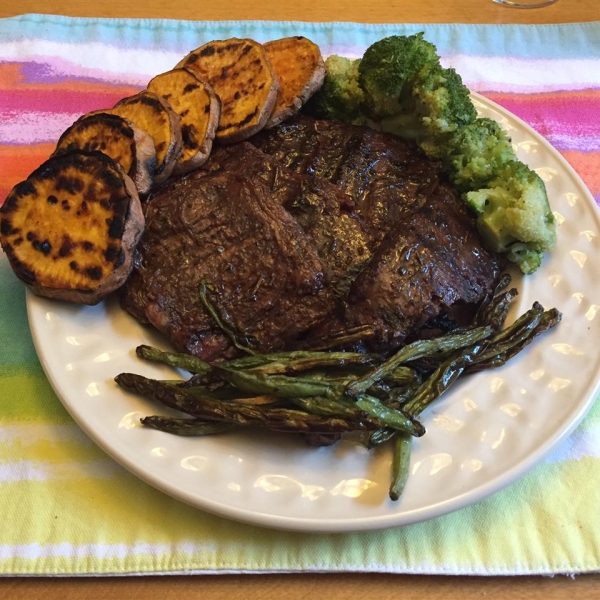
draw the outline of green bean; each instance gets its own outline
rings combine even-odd
[[[388,441],[392,439],[396,434],[397,430],[390,428],[383,428],[377,430],[370,434],[366,445],[369,450]]]
[[[503,275],[494,291],[480,305],[471,324],[439,337],[409,343],[387,359],[381,354],[352,352],[327,352],[322,350],[342,347],[374,336],[375,328],[369,325],[337,332],[322,339],[299,342],[296,350],[260,354],[249,346],[257,342],[236,332],[227,314],[221,315],[208,299],[209,287],[205,280],[200,282],[200,298],[215,323],[246,356],[211,365],[191,355],[164,351],[143,345],[135,349],[139,357],[189,371],[193,376],[186,381],[159,381],[128,373],[119,374],[115,379],[123,389],[140,394],[191,416],[187,418],[152,416],[141,419],[145,426],[179,435],[208,435],[240,426],[259,425],[273,430],[305,434],[312,443],[333,443],[345,432],[363,432],[368,449],[389,441],[394,443],[390,497],[394,501],[401,496],[409,474],[411,440],[426,433],[417,417],[463,374],[500,366],[528,345],[536,337],[559,322],[562,316],[555,308],[547,311],[538,303],[509,326],[502,329],[512,301],[517,294],[516,289],[507,289],[511,278]]]
[[[211,371],[211,366],[207,363],[189,354],[168,352],[146,345],[141,345],[136,348],[137,356],[148,361],[159,362],[175,368],[181,368],[193,374],[205,374]]]
[[[225,323],[223,319],[216,309],[208,299],[209,284],[203,278],[199,285],[199,293],[201,301],[205,308],[221,331],[228,337],[235,347],[244,352],[251,355],[255,354],[257,352],[249,347],[249,338],[241,336],[231,327]],[[239,338],[243,337],[243,341]]]
[[[246,393],[239,390],[232,386],[226,385],[222,385],[216,386],[210,385],[190,384],[190,381],[177,383],[176,386],[196,396],[201,397],[224,401],[234,401],[255,396],[257,394]]]
[[[361,409],[384,425],[393,429],[406,432],[413,436],[420,437],[425,434],[425,428],[413,416],[408,414],[401,409],[395,409],[385,405],[376,398],[363,394],[358,397],[355,404]]]
[[[494,291],[486,296],[480,305],[473,320],[473,326],[479,326],[491,324],[490,321],[496,320],[500,321],[503,313],[507,312],[511,302],[519,292],[515,289],[504,291],[508,286],[511,280],[510,274],[505,273],[501,277]],[[501,326],[500,322],[496,328],[498,330]]]
[[[404,433],[398,432],[394,438],[394,446],[392,464],[392,481],[390,486],[389,495],[392,501],[398,501],[405,487],[409,474],[411,446],[412,444],[412,437]]]
[[[470,331],[458,334],[452,334],[438,338],[417,341],[407,345],[397,352],[393,357],[371,372],[348,386],[345,393],[349,396],[356,396],[365,392],[378,380],[384,378],[405,363],[422,357],[432,355],[441,352],[446,352],[450,349],[456,350],[475,343],[490,336],[493,332],[492,327],[480,327]]]
[[[181,436],[200,436],[216,434],[232,430],[235,426],[225,422],[214,422],[199,419],[173,418],[156,415],[145,417],[140,420],[143,425],[157,430]]]
[[[486,369],[496,368],[504,365],[509,360],[531,343],[536,337],[545,331],[557,325],[560,321],[562,317],[561,313],[557,310],[553,308],[543,312],[534,328],[531,326],[524,328],[522,332],[517,331],[517,336],[504,341],[500,347],[496,345],[492,342],[490,347],[482,355],[475,364],[467,367],[466,372],[473,373]],[[521,333],[527,333],[527,335],[521,335]]]
[[[408,367],[400,366],[384,377],[385,380],[397,386],[404,386],[411,385],[415,383],[420,383],[421,378],[419,374],[415,369]]]
[[[205,419],[224,421],[243,426],[259,425],[273,430],[297,433],[338,433],[354,431],[368,431],[381,428],[381,424],[372,420],[357,421],[333,417],[325,417],[291,409],[261,407],[240,405],[230,402],[222,402],[207,398],[200,399],[179,388],[135,374],[121,373],[115,379],[118,385],[127,391],[134,392],[187,414]]]
[[[237,370],[251,370],[255,373],[274,374],[288,374],[326,367],[348,368],[355,367],[369,367],[377,365],[384,361],[382,356],[375,354],[365,354],[349,352],[324,352],[292,351],[245,357],[221,363],[224,367]]]
[[[368,418],[367,413],[350,404],[344,404],[325,397],[310,397],[308,398],[289,398],[290,402],[309,413],[325,416],[335,416],[352,419],[363,420]]]
[[[526,325],[534,318],[544,312],[544,308],[537,302],[535,302],[532,307],[517,319],[509,326],[494,335],[492,339],[493,343],[497,344],[501,343],[512,336],[517,330]]]
[[[405,412],[415,417],[421,413],[426,407],[448,389],[453,382],[461,375],[467,366],[474,363],[479,355],[486,349],[488,342],[484,339],[483,341],[467,348],[461,351],[438,367],[403,407]]]
[[[333,333],[322,338],[306,340],[295,344],[298,349],[323,350],[338,348],[366,340],[372,338],[375,334],[375,328],[370,325],[363,325]]]
[[[270,375],[254,374],[248,371],[238,371],[215,365],[214,369],[216,373],[233,386],[242,391],[251,393],[272,395],[281,398],[322,396],[331,397],[337,395],[334,391],[332,384],[316,379],[311,379],[307,377],[291,377],[283,375]]]
[[[515,287],[495,297],[488,307],[483,312],[476,315],[475,320],[475,325],[483,324],[492,326],[496,332],[502,329],[513,300],[519,294]]]

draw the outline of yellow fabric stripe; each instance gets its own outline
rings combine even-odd
[[[565,515],[556,514],[550,507],[559,505],[567,492],[586,473],[588,477],[600,477],[600,462],[588,458],[560,465],[542,466],[513,486],[489,499],[455,514],[398,530],[337,536],[279,532],[236,523],[208,515],[175,501],[122,471],[105,479],[83,479],[79,481],[27,482],[0,485],[0,505],[4,507],[5,523],[15,524],[5,530],[0,548],[0,572],[94,572],[98,573],[228,568],[255,570],[266,569],[367,569],[373,567],[395,569],[408,565],[413,572],[425,572],[441,565],[458,572],[480,566],[482,572],[510,572],[519,563],[522,568],[536,572],[573,571],[592,567],[598,563],[597,548],[586,533],[595,526],[594,498],[580,498],[577,514],[582,516],[575,529]],[[485,516],[490,514],[496,515],[492,521]]]

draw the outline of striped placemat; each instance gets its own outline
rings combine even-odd
[[[286,533],[235,523],[190,508],[140,482],[105,455],[74,424],[50,388],[34,353],[25,312],[24,289],[0,258],[0,502],[4,522],[0,536],[0,574],[87,574],[321,571],[377,571],[419,573],[511,574],[596,571],[600,565],[600,509],[596,485],[600,478],[600,409],[594,408],[572,437],[539,467],[510,488],[474,506],[425,523],[379,532],[337,535]],[[80,19],[35,15],[0,20],[0,198],[47,157],[60,133],[82,113],[107,106],[143,87],[151,75],[172,67],[187,51],[210,39],[247,36],[262,41],[293,34],[306,35],[322,46],[323,52],[359,56],[368,44],[386,35],[422,31],[436,44],[446,64],[456,66],[469,86],[509,109],[546,137],[574,167],[600,202],[600,23],[547,26],[449,25],[381,25],[247,22],[203,23],[169,21]]]

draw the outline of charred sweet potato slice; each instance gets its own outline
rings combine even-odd
[[[144,219],[138,194],[132,181],[117,162],[101,152],[74,151],[53,157],[44,163],[25,180],[14,187],[0,209],[0,242],[16,275],[38,295],[80,303],[95,304],[125,281],[132,268],[132,253],[144,229]]]
[[[294,36],[271,41],[263,44],[280,85],[280,89],[274,109],[266,125],[267,128],[276,126],[287,118],[297,113],[313,94],[322,86],[326,72],[324,62],[319,47],[309,39],[301,36]]]
[[[118,162],[133,180],[139,193],[144,194],[150,190],[156,165],[156,155],[153,141],[150,135],[122,117],[113,114],[97,113],[83,116],[64,132],[59,139],[54,155],[61,154],[75,150],[96,151],[103,152]]]
[[[148,83],[148,90],[165,98],[173,109],[179,115],[182,135],[183,149],[174,170],[177,173],[185,173],[202,165],[209,157],[219,121],[221,106],[220,101],[208,83],[202,81],[190,71],[179,68],[156,76]]]
[[[161,183],[169,177],[173,170],[182,150],[182,137],[179,118],[164,98],[153,92],[143,91],[133,96],[122,99],[111,109],[107,111],[125,118],[132,122],[139,128],[150,134],[154,142],[156,154],[157,165],[154,177],[154,183]]]
[[[219,141],[230,143],[237,142],[248,138],[263,128],[270,116],[276,102],[279,85],[263,46],[251,39],[232,38],[208,43],[189,53],[176,67],[188,69],[211,85],[222,104],[220,121],[216,136]]]

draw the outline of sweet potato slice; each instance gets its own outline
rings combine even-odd
[[[133,251],[144,229],[144,218],[140,201],[134,184],[117,162],[101,152],[74,151],[52,157],[44,163],[25,180],[14,187],[0,209],[0,242],[16,275],[36,294],[78,303],[95,304],[125,281],[131,271]]]
[[[153,140],[150,135],[122,117],[113,114],[96,112],[79,119],[60,136],[54,155],[60,154],[74,150],[101,151],[117,161],[134,182],[139,193],[144,194],[150,191],[156,166],[156,154]]]
[[[276,126],[284,120],[298,112],[313,94],[322,86],[326,72],[324,62],[319,47],[309,39],[301,36],[295,36],[275,40],[265,43],[264,47],[280,84],[280,89],[274,109],[266,125],[267,128]]]
[[[182,137],[179,118],[164,98],[155,93],[148,91],[143,91],[133,96],[122,99],[111,109],[107,111],[125,118],[132,122],[139,128],[146,131],[153,138],[155,146],[157,165],[154,177],[154,183],[162,183],[170,176],[182,151]]]
[[[263,45],[249,39],[232,38],[210,42],[191,52],[175,68],[186,68],[211,85],[222,104],[220,120],[216,135],[217,140],[228,143],[236,142],[249,138],[263,128],[271,114],[276,101],[279,85]]]
[[[155,77],[148,83],[148,90],[165,98],[173,109],[179,115],[182,135],[183,149],[174,170],[175,173],[184,173],[194,169],[205,163],[210,154],[219,121],[221,107],[221,103],[209,84],[200,80],[192,72],[185,69],[174,69]]]

